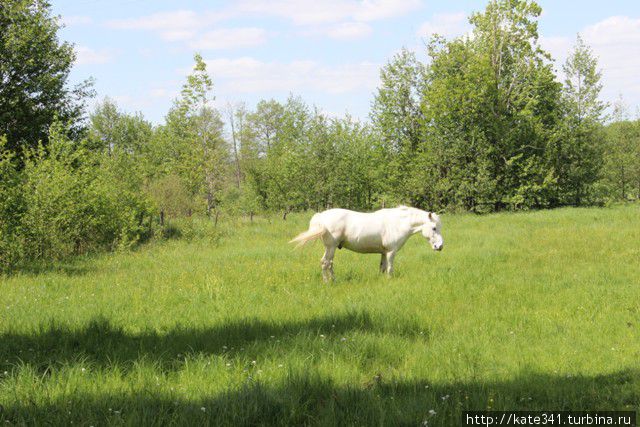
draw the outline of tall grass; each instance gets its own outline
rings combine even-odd
[[[138,251],[90,258],[48,272],[5,277],[0,284],[0,422],[12,424],[113,425],[298,425],[302,424],[415,425],[457,425],[463,409],[640,409],[640,206],[603,209],[572,209],[514,214],[444,216],[445,251],[436,254],[421,237],[413,237],[396,258],[396,276],[390,279],[377,274],[379,257],[339,251],[335,258],[336,283],[322,284],[319,261],[323,251],[318,243],[296,252],[286,242],[306,227],[310,215],[293,215],[286,221],[274,218],[231,226],[221,239],[175,240],[148,246]]]

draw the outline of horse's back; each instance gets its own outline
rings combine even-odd
[[[311,225],[320,224],[328,230],[330,236],[325,236],[325,239],[331,240],[341,247],[344,247],[359,252],[374,252],[378,253],[384,251],[382,239],[384,232],[384,218],[376,212],[372,213],[363,213],[345,209],[333,208],[314,215],[311,221]]]

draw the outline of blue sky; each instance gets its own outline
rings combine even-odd
[[[366,120],[378,79],[379,69],[403,46],[424,56],[423,42],[433,31],[452,38],[468,30],[466,19],[470,12],[483,9],[485,1],[375,0],[297,0],[180,1],[158,0],[52,0],[54,13],[60,15],[65,24],[60,37],[75,44],[78,58],[71,76],[73,83],[91,76],[96,79],[97,99],[111,97],[126,111],[140,111],[153,122],[160,123],[177,94],[193,62],[193,52],[200,52],[206,60],[215,85],[216,106],[223,109],[228,103],[245,102],[250,108],[260,99],[274,98],[282,101],[292,92],[329,114],[341,115],[346,112]],[[555,58],[559,69],[578,32],[589,43],[600,60],[604,86],[602,98],[612,103],[621,94],[633,115],[640,105],[640,1],[607,1],[546,0],[539,2],[543,9],[540,25],[541,43]]]

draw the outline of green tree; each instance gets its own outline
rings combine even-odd
[[[60,25],[57,18],[52,16],[49,2],[45,0],[13,0],[3,1],[0,7],[0,78],[0,133],[7,136],[6,149],[22,154],[24,148],[35,148],[39,141],[46,145],[48,138],[48,131],[55,118],[70,124],[68,131],[72,134],[78,134],[82,128],[82,124],[78,119],[83,115],[85,98],[92,94],[90,80],[71,88],[67,83],[68,77],[75,58],[72,45],[66,42],[60,42],[57,36]]]
[[[381,137],[383,158],[381,159],[385,169],[387,192],[393,194],[392,198],[400,201],[411,202],[415,198],[408,182],[415,165],[415,156],[420,146],[422,138],[421,122],[422,124],[421,98],[425,81],[425,66],[417,60],[414,53],[403,48],[380,71],[381,84],[377,91],[372,105],[371,118]]]
[[[614,104],[613,121],[606,128],[606,140],[604,154],[603,180],[608,198],[615,201],[619,200],[624,201],[640,198],[640,120],[631,121],[628,116],[627,107],[621,99]]]
[[[194,197],[203,197],[207,215],[216,210],[228,177],[229,161],[229,152],[223,133],[223,123],[218,111],[209,105],[213,83],[206,70],[206,65],[201,56],[196,53],[194,69],[183,86],[181,95],[174,103],[166,118],[166,124],[159,132],[159,137],[155,142],[156,159],[164,164],[163,170],[181,176]]]
[[[424,146],[421,151],[418,183],[428,183],[424,203],[478,211],[502,209],[508,206],[515,208],[542,207],[546,205],[553,178],[545,166],[546,145],[559,119],[560,89],[550,64],[549,56],[538,44],[537,19],[542,9],[534,2],[519,0],[490,1],[483,13],[474,13],[469,20],[473,27],[471,36],[448,41],[436,37],[429,45],[430,64],[427,70],[422,102],[424,118],[422,123]]]
[[[602,88],[601,75],[597,68],[597,60],[579,35],[574,47],[563,67],[565,78],[563,93],[563,101],[564,117],[559,126],[557,137],[550,142],[549,154],[556,179],[557,203],[579,205],[593,194],[593,187],[600,177],[604,135],[602,131],[603,113],[607,105],[599,100],[599,95]]]
[[[114,102],[107,98],[103,102],[97,105],[94,111],[90,116],[89,125],[88,142],[91,149],[100,150],[110,154],[115,150],[119,150],[134,155],[140,155],[146,151],[153,132],[152,126],[149,122],[145,120],[141,113],[131,115],[120,111]]]

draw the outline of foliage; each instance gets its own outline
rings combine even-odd
[[[415,176],[414,159],[422,141],[422,129],[423,115],[421,109],[422,92],[425,81],[425,65],[420,63],[413,52],[403,49],[380,71],[380,78],[381,82],[373,102],[371,114],[373,123],[380,135],[381,142],[383,174],[387,185],[386,192],[397,193],[399,199],[414,198],[415,188],[409,181]]]
[[[0,135],[5,135],[7,139],[5,150],[10,150],[20,156],[25,148],[36,148],[39,143],[46,145],[49,127],[56,118],[71,125],[68,128],[70,135],[76,135],[82,130],[82,123],[78,120],[83,116],[85,98],[92,94],[90,81],[86,81],[72,88],[68,86],[67,81],[75,56],[72,45],[66,42],[60,42],[57,35],[60,25],[56,17],[52,17],[50,3],[45,0],[14,0],[1,2],[0,11],[0,92]]]
[[[469,34],[450,41],[435,35],[428,45],[429,62],[421,65],[410,52],[402,51],[381,70],[381,84],[373,104],[372,119],[382,138],[387,180],[393,183],[387,191],[395,199],[427,208],[483,212],[505,209],[526,209],[597,203],[599,199],[604,137],[602,130],[604,104],[598,98],[602,87],[596,59],[580,37],[563,68],[566,76],[564,87],[556,78],[550,57],[539,45],[537,20],[542,10],[535,2],[523,0],[491,0],[484,11],[472,14],[469,21],[473,28]]]
[[[206,71],[206,65],[201,56],[195,55],[194,69],[184,85],[180,96],[174,103],[166,118],[166,124],[159,129],[153,145],[155,164],[155,168],[164,173],[174,174],[180,177],[186,185],[197,209],[202,205],[208,216],[216,208],[222,197],[222,190],[226,183],[230,164],[228,146],[223,137],[223,123],[219,112],[208,105],[213,84]]]
[[[597,69],[597,60],[579,35],[574,48],[563,67],[566,78],[563,93],[563,119],[558,129],[557,135],[551,139],[549,150],[550,165],[556,176],[556,190],[554,195],[558,204],[573,204],[578,205],[594,201],[594,186],[601,177],[600,173],[603,161],[604,135],[602,130],[603,112],[606,106],[598,97],[602,87],[600,82],[601,74]]]
[[[153,131],[152,125],[139,113],[130,115],[120,111],[114,102],[107,98],[102,103],[98,104],[89,119],[90,123],[88,135],[88,148],[95,151],[104,151],[110,154],[114,151],[126,152],[137,157],[143,162]]]
[[[0,245],[3,249],[1,266],[4,270],[34,262],[49,262],[98,250],[109,250],[131,246],[149,235],[153,211],[151,205],[141,191],[142,180],[136,174],[132,159],[127,153],[113,152],[111,156],[89,152],[84,145],[75,143],[66,137],[66,130],[59,124],[53,124],[49,134],[49,143],[47,149],[41,146],[26,153],[23,166],[19,170],[9,151],[5,151],[0,163],[3,175],[9,177],[8,182],[3,179],[2,229]]]
[[[615,121],[607,126],[605,130],[606,138],[604,156],[604,165],[603,190],[604,198],[610,201],[623,201],[640,200],[640,119],[630,120],[626,117],[625,105],[620,102],[616,106],[614,113]]]
[[[65,82],[74,56],[70,46],[57,40],[58,22],[50,16],[48,3],[20,0],[1,10],[0,20],[7,30],[0,37],[9,60],[1,66],[28,82],[17,90],[12,79],[3,79],[4,99],[17,105],[37,92],[51,101],[37,118],[23,114],[21,108],[0,121],[35,131],[18,137],[6,126],[0,130],[7,134],[0,148],[0,245],[3,270],[21,260],[65,257],[69,254],[126,246],[147,236],[190,235],[189,228],[205,215],[216,228],[220,222],[231,222],[278,210],[285,220],[290,212],[340,207],[366,211],[402,203],[437,211],[468,211],[478,213],[612,203],[640,198],[640,153],[637,122],[628,121],[617,109],[613,123],[604,128],[606,105],[599,100],[602,85],[596,57],[579,36],[563,67],[565,81],[560,83],[549,54],[540,47],[538,31],[539,4],[528,0],[490,0],[484,10],[470,15],[471,32],[455,39],[433,36],[425,48],[429,61],[421,62],[415,53],[403,48],[380,70],[380,84],[371,107],[370,123],[355,120],[348,115],[333,118],[292,94],[285,100],[261,100],[252,109],[242,103],[227,106],[224,116],[212,105],[214,82],[201,55],[195,53],[193,68],[162,124],[152,126],[141,113],[128,114],[106,97],[90,116],[86,133],[80,132],[82,105],[71,98],[87,89],[69,90]],[[51,123],[56,114],[66,126],[52,126],[54,143],[38,129]]]
[[[557,119],[560,91],[547,60],[547,56],[538,45],[537,23],[535,19],[540,13],[540,8],[534,3],[522,1],[494,1],[489,3],[485,12],[473,14],[469,22],[474,26],[471,37],[448,42],[438,39],[433,40],[429,50],[433,62],[428,71],[423,103],[426,145],[424,152],[432,166],[436,190],[432,204],[458,207],[479,212],[507,207],[524,208],[545,206],[545,193],[548,185],[547,172],[544,167],[545,145]]]

